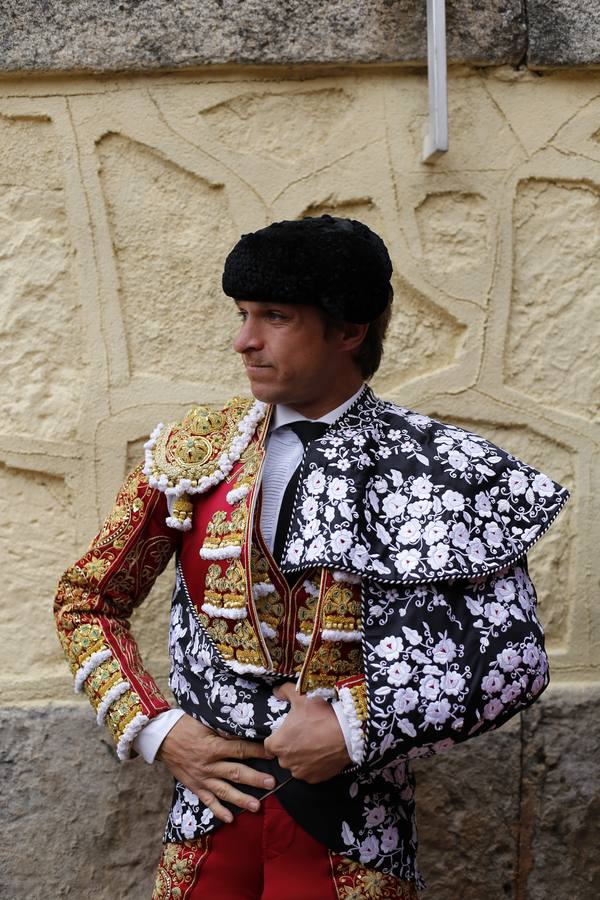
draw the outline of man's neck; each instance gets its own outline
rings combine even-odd
[[[325,419],[332,422],[342,415],[358,396],[364,387],[364,383],[360,382],[345,391],[339,400],[335,397],[328,397],[327,402],[312,405],[304,404],[276,404],[273,420],[273,427],[277,427],[301,417],[313,420]]]

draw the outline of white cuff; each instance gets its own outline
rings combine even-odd
[[[143,757],[148,764],[152,764],[161,745],[168,733],[185,713],[182,709],[177,708],[166,711],[151,719],[149,723],[145,725],[133,741],[133,747],[136,752]]]
[[[366,743],[365,736],[358,719],[351,694],[348,688],[342,688],[339,693],[340,699],[332,701],[332,705],[343,733],[347,751],[353,763],[362,765],[365,755]]]

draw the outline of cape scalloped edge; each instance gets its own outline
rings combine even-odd
[[[148,478],[150,486],[159,490],[169,496],[179,497],[185,493],[190,494],[199,494],[204,493],[220,483],[231,471],[233,467],[249,444],[258,425],[264,417],[267,409],[267,404],[257,400],[253,404],[246,415],[241,419],[237,426],[238,432],[227,449],[223,451],[217,462],[217,467],[213,473],[200,479],[197,485],[193,485],[189,478],[180,478],[175,485],[169,486],[169,480],[163,472],[158,479],[153,474],[153,450],[159,436],[165,428],[173,429],[174,424],[166,425],[159,423],[153,431],[144,446],[145,450],[145,460],[144,473]]]
[[[376,560],[373,564],[371,560],[359,571],[351,572],[339,569],[340,560],[332,560],[325,555],[311,564],[336,570],[335,580],[356,583],[363,579],[402,584],[426,584],[438,581],[452,581],[462,578],[474,580],[500,572],[524,557],[547,532],[568,501],[571,492],[561,486],[558,496],[557,504],[552,514],[544,523],[539,525],[535,534],[524,544],[503,558],[493,560],[491,564],[473,564],[468,572],[460,569],[453,571],[441,570],[433,574],[425,576],[419,574],[414,577],[411,572],[402,573],[378,570]],[[289,560],[281,565],[281,570],[284,575],[300,572],[307,568],[307,564],[289,565]],[[351,560],[343,560],[344,565],[351,569],[353,565]]]

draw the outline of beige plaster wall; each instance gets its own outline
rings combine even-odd
[[[212,70],[149,77],[41,79],[0,82],[0,487],[3,591],[0,600],[0,702],[6,704],[72,700],[71,683],[54,634],[50,608],[56,577],[84,549],[106,512],[127,468],[139,460],[141,443],[157,421],[177,417],[192,401],[219,403],[245,387],[243,372],[230,347],[236,323],[233,306],[220,290],[221,262],[240,234],[279,219],[326,212],[360,218],[383,234],[394,262],[395,309],[386,358],[374,386],[386,397],[484,433],[573,489],[573,499],[552,531],[532,553],[532,570],[539,587],[541,615],[547,628],[555,682],[598,680],[600,662],[598,493],[600,425],[600,76],[589,73],[535,75],[510,69],[453,71],[449,84],[450,152],[431,167],[419,163],[427,108],[426,77],[397,70]],[[148,666],[164,684],[167,672],[166,631],[171,573],[166,573],[134,621]]]

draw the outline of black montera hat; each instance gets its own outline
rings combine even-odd
[[[357,220],[326,215],[276,222],[253,233],[243,234],[226,259],[222,280],[223,292],[239,301],[257,301],[316,305],[335,318],[357,323],[370,323],[385,310],[392,295],[391,281],[392,265],[385,243],[376,233]]]

